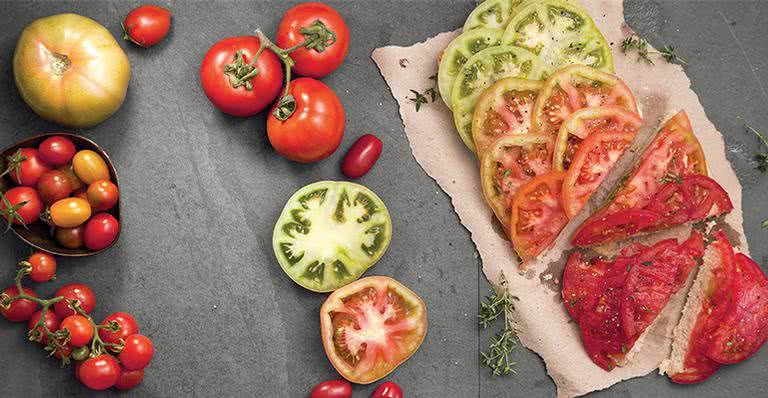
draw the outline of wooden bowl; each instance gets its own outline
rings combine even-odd
[[[112,247],[119,240],[120,230],[112,245],[98,251],[92,251],[84,247],[77,249],[70,249],[60,246],[52,236],[52,228],[40,220],[25,227],[21,225],[13,225],[12,229],[15,235],[32,247],[61,257],[84,257],[98,254]],[[53,136],[61,136],[70,139],[76,146],[78,150],[91,150],[99,154],[105,161],[109,170],[112,182],[120,188],[116,170],[111,160],[105,151],[94,142],[82,136],[64,132],[54,132],[39,135],[23,140],[4,149],[0,155],[4,166],[6,158],[13,155],[18,149],[27,147],[36,148],[46,139]],[[9,177],[5,176],[0,181],[0,188],[3,192],[15,185]],[[111,214],[119,221],[121,201],[107,212]]]

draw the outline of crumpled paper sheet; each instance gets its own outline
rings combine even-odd
[[[462,224],[468,229],[482,259],[484,274],[497,288],[502,271],[508,282],[507,289],[520,298],[513,316],[521,343],[540,355],[546,363],[548,373],[557,385],[558,397],[572,397],[603,389],[623,380],[648,374],[670,353],[672,331],[678,320],[685,298],[685,291],[679,292],[628,355],[632,359],[627,365],[607,372],[593,364],[582,347],[578,327],[570,321],[561,299],[559,281],[567,252],[571,247],[568,242],[571,233],[607,194],[607,188],[625,173],[656,131],[660,122],[681,109],[687,111],[694,130],[703,147],[711,176],[727,190],[734,204],[734,210],[725,218],[727,232],[743,253],[748,253],[742,227],[741,185],[726,158],[723,138],[707,117],[682,68],[659,59],[654,67],[637,61],[635,54],[624,55],[620,51],[620,43],[631,31],[624,21],[622,2],[613,0],[587,0],[582,3],[612,46],[616,73],[632,88],[646,123],[633,146],[616,166],[584,211],[570,223],[550,249],[529,266],[527,272],[520,271],[509,243],[494,221],[492,212],[483,200],[477,158],[462,143],[455,129],[451,113],[439,99],[416,112],[410,89],[421,91],[435,84],[429,77],[435,74],[440,53],[460,31],[442,33],[421,43],[408,47],[390,46],[376,49],[372,56],[399,104],[400,114],[416,160],[450,197]],[[670,236],[687,237],[690,227],[681,227],[641,240],[650,243]]]

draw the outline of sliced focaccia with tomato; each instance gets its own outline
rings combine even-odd
[[[695,230],[685,242],[680,243],[675,239],[667,239],[650,246],[635,244],[625,247],[613,260],[598,256],[589,258],[581,251],[571,252],[564,270],[562,294],[568,314],[579,326],[583,345],[589,356],[595,364],[608,371],[624,364],[628,354],[668,304],[672,296],[688,284],[689,277],[697,265],[697,259],[703,255],[704,245],[702,235]]]
[[[610,202],[587,219],[577,230],[572,239],[572,243],[579,247],[594,246],[656,231],[680,224],[699,221],[730,212],[733,206],[727,193],[717,182],[707,176],[706,165],[702,149],[692,130],[686,112],[680,112],[665,123],[641,157],[639,162],[615,192]]]
[[[768,338],[768,278],[757,264],[744,254],[736,254],[723,231],[718,231],[714,242],[707,247],[702,264],[688,297],[681,319],[675,329],[671,356],[660,365],[660,372],[665,373],[676,383],[687,384],[696,383],[706,380],[723,364],[733,364],[745,360],[758,351]]]

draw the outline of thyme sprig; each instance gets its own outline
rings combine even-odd
[[[621,51],[625,54],[632,50],[636,50],[638,54],[638,61],[642,60],[651,65],[655,64],[652,58],[653,55],[659,55],[669,63],[677,62],[681,64],[687,65],[687,61],[677,55],[673,46],[669,45],[664,46],[660,51],[650,50],[648,43],[646,40],[635,35],[631,35],[623,40],[621,44]]]
[[[764,173],[768,171],[768,152],[762,152],[755,155],[754,157],[757,162],[757,169]],[[759,138],[762,144],[766,148],[768,148],[768,142],[762,134],[757,130],[751,126],[747,124],[745,124],[746,129],[751,132]]]
[[[428,88],[422,92],[412,89],[408,90],[414,94],[414,98],[408,97],[406,98],[415,104],[415,108],[418,113],[422,106],[435,101],[438,95],[438,93],[435,86]],[[429,77],[429,79],[434,81],[436,85],[437,79],[437,74],[436,74]]]
[[[501,293],[495,292],[485,298],[485,301],[481,303],[479,314],[479,323],[484,329],[488,327],[498,319],[503,317],[504,321],[504,327],[502,331],[491,338],[488,351],[481,353],[481,360],[483,364],[491,369],[493,375],[497,376],[501,376],[517,372],[513,369],[516,364],[510,360],[511,353],[518,344],[515,331],[512,325],[510,313],[515,309],[514,303],[518,298],[510,294],[507,288],[507,282],[502,273],[500,284]]]

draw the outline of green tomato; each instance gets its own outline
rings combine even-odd
[[[288,200],[275,226],[273,234],[273,246],[276,257],[284,272],[302,287],[317,292],[331,292],[356,280],[382,257],[390,244],[392,232],[392,222],[388,211],[382,200],[373,192],[364,186],[348,182],[321,181],[303,187]]]
[[[524,0],[485,0],[472,11],[465,22],[463,29],[464,32],[480,28],[489,28],[504,29],[520,7]]]
[[[489,47],[495,46],[499,45],[503,30],[499,29],[485,28],[480,28],[470,31],[466,31],[457,37],[446,47],[441,56],[438,72],[438,86],[441,97],[450,110],[452,108],[451,101],[451,93],[453,84],[458,74],[464,65],[471,56]]]

